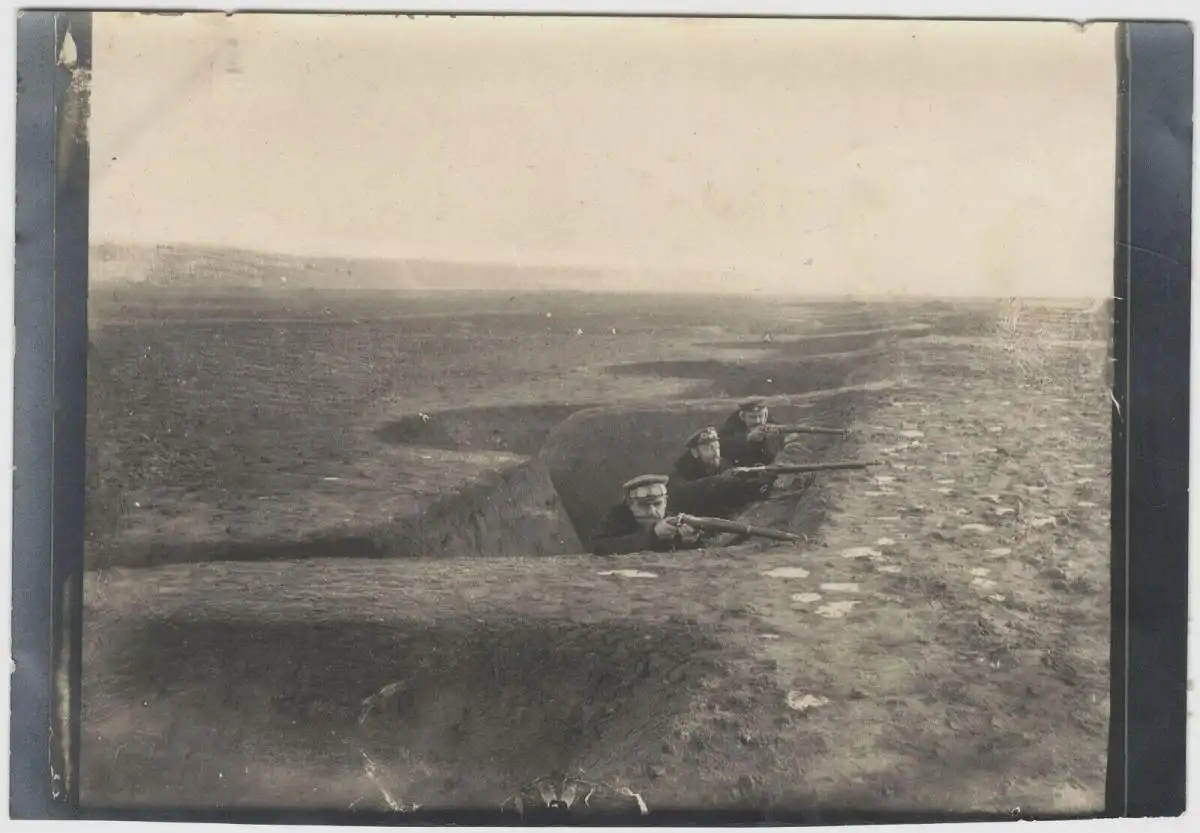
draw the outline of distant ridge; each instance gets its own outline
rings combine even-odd
[[[89,263],[89,281],[98,285],[138,284],[174,288],[226,288],[249,289],[282,288],[431,290],[442,289],[489,289],[517,287],[535,289],[569,289],[621,284],[637,285],[633,276],[612,275],[603,271],[563,267],[535,267],[488,263],[456,263],[443,261],[299,256],[230,248],[189,245],[137,246],[101,243],[91,248]]]
[[[91,245],[89,261],[89,283],[98,289],[139,286],[198,291],[309,290],[386,290],[406,292],[464,291],[471,292],[600,292],[806,298],[812,300],[886,299],[892,302],[943,300],[949,303],[995,303],[997,296],[926,296],[880,292],[847,295],[837,283],[813,274],[798,275],[791,291],[780,291],[776,280],[773,287],[762,286],[753,274],[718,268],[707,270],[626,269],[551,265],[524,265],[495,262],[459,262],[443,260],[300,255],[196,244],[139,245],[106,242]],[[1111,309],[1102,299],[1026,299],[1027,303],[1042,300],[1076,307],[1097,304],[1093,311],[1105,316]]]
[[[645,271],[562,266],[524,265],[489,262],[457,262],[442,260],[305,256],[234,248],[186,244],[150,246],[106,243],[92,245],[89,261],[89,282],[98,288],[137,285],[177,289],[216,290],[291,289],[433,291],[554,291],[679,293],[681,276],[688,294],[753,294],[755,287],[719,273]]]

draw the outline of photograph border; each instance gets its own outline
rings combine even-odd
[[[346,812],[114,810],[77,806],[86,438],[87,288],[89,163],[86,129],[86,95],[72,98],[72,73],[91,69],[91,22],[92,11],[26,11],[17,22],[18,93],[17,98],[13,567],[10,811],[12,818],[242,822],[282,824],[509,824],[492,811],[371,815]],[[1111,720],[1105,812],[1052,818],[1177,816],[1185,809],[1189,407],[1190,356],[1192,136],[1194,39],[1188,23],[1097,20],[1118,25],[1118,154],[1114,269]],[[823,824],[997,820],[994,814],[847,812],[650,814],[644,817],[571,819],[571,824],[723,824],[757,822]],[[431,12],[436,15],[571,16],[632,16],[623,12]],[[844,19],[855,16],[721,13],[691,16]],[[68,69],[57,60],[68,32],[76,47],[76,66]],[[389,12],[250,11],[246,13],[396,14]],[[939,17],[930,19],[1004,22],[1005,18]],[[1012,814],[1001,819],[1043,819],[1051,816]],[[856,19],[923,19],[914,14]],[[670,13],[646,12],[637,17],[675,17]]]

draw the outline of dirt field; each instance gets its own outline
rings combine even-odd
[[[105,325],[95,333],[91,437],[100,475],[93,480],[85,622],[83,801],[100,806],[428,809],[540,805],[538,785],[577,790],[574,806],[621,810],[683,808],[938,810],[1074,814],[1102,809],[1107,726],[1110,448],[1103,329],[1076,309],[1002,305],[739,305],[723,310],[701,301],[565,298],[494,298],[485,314],[434,298],[385,314],[377,300],[264,305],[250,322],[239,303],[126,302],[99,310]],[[720,414],[747,393],[771,395],[780,412],[851,427],[847,442],[811,442],[803,459],[879,459],[872,471],[824,474],[801,496],[785,491],[748,513],[749,520],[810,535],[806,546],[758,542],[695,555],[579,556],[587,501],[613,502],[620,478],[671,459],[698,417]],[[404,526],[447,487],[454,497],[439,504],[449,558],[416,557],[435,539]],[[447,537],[455,523],[477,526],[469,544]],[[518,509],[484,516],[480,505],[508,501]],[[459,486],[499,472],[483,494]],[[532,540],[540,549],[519,557],[512,547]]]

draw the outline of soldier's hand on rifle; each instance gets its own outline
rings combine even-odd
[[[760,442],[766,439],[769,430],[764,426],[760,425],[755,427],[748,432],[747,437],[750,442]]]
[[[680,524],[677,528],[682,541],[689,544],[698,540],[700,535],[699,531],[692,527],[686,524]]]
[[[659,539],[666,540],[670,539],[674,537],[679,527],[675,521],[669,518],[665,518],[656,522],[653,528],[653,532]]]

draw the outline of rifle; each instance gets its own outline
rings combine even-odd
[[[803,536],[788,532],[762,527],[758,527],[722,519],[706,517],[699,517],[680,513],[666,518],[668,522],[675,525],[687,525],[699,531],[722,532],[734,533],[754,537],[759,537],[782,541],[803,542],[808,540]]]
[[[788,424],[766,423],[758,427],[772,433],[797,434],[809,434],[826,435],[845,436],[849,433],[847,429],[810,426],[799,424]]]
[[[804,464],[775,464],[733,468],[728,470],[731,474],[738,475],[771,474],[790,474],[807,473],[823,471],[864,469],[881,464],[877,461],[844,461],[839,462]]]

